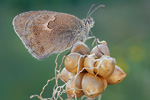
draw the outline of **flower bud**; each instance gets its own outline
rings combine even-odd
[[[75,53],[74,52],[81,54],[81,55],[90,54],[90,50],[88,46],[85,44],[81,42],[76,42],[78,43],[74,44],[71,50],[71,53]]]
[[[120,83],[126,76],[126,74],[121,68],[116,65],[115,68],[115,69],[111,76],[106,79],[108,84],[113,85]]]
[[[106,78],[110,76],[113,72],[114,71],[116,62],[114,58],[104,55],[105,56],[102,56],[97,62],[96,60],[94,72],[100,76],[104,78]]]
[[[72,79],[67,82],[66,86],[66,90],[68,98],[77,97],[79,97],[83,95],[84,94],[82,88],[82,79],[85,73],[82,73],[78,74],[79,75],[73,77]]]
[[[103,80],[104,90],[107,88],[107,80],[103,78],[100,78]]]
[[[95,75],[89,74],[91,73],[87,73],[83,76],[82,81],[82,88],[85,95],[91,98],[94,98],[98,96],[103,92],[106,87],[106,84],[104,88],[104,84],[103,79]]]
[[[74,78],[72,77],[76,74],[75,73],[71,73],[64,67],[60,74],[60,78],[62,81],[66,83],[66,81],[67,83],[69,79]]]
[[[83,56],[78,53],[70,53],[70,54],[66,56],[64,64],[65,64],[65,68],[70,72],[73,73],[77,73],[78,70],[78,72],[81,71],[83,69],[84,59],[84,57],[81,57]]]
[[[105,41],[100,42],[103,43],[96,46],[92,49],[91,54],[95,53],[95,55],[99,58],[104,55],[110,56],[110,54],[107,44],[107,42]]]
[[[84,66],[86,71],[91,74],[94,74],[94,65],[96,61],[96,57],[95,54],[90,54],[92,55],[88,55],[85,59],[84,62]]]

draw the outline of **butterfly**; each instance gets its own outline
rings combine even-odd
[[[91,12],[90,11],[92,7],[90,9],[87,15],[87,18],[81,20],[78,18],[76,16],[64,13],[52,11],[31,11],[22,13],[18,15],[13,19],[13,23],[14,29],[16,33],[22,41],[25,46],[32,55],[34,57],[39,60],[41,60],[45,58],[54,53],[60,52],[70,48],[74,45],[73,44],[79,41],[84,42],[87,40],[89,33],[90,29],[94,26],[94,21],[92,17],[89,16],[98,8],[105,5],[100,5]]]

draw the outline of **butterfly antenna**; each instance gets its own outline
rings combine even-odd
[[[92,4],[87,14],[86,18],[87,20],[92,9],[95,5],[96,4]]]
[[[105,7],[105,5],[100,5],[98,6],[93,10],[89,13],[87,18],[91,16],[91,13],[92,15],[94,11],[95,12],[98,8],[103,7]]]

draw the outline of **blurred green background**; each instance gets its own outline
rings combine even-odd
[[[16,34],[13,29],[12,22],[13,18],[18,14],[26,11],[39,10],[48,10],[68,13],[76,16],[81,19],[86,17],[87,12],[92,4],[96,4],[97,5],[101,4],[105,4],[106,8],[101,8],[94,12],[92,15],[95,21],[95,25],[92,29],[92,32],[101,40],[106,40],[112,57],[116,58],[117,64],[127,73],[127,77],[119,84],[106,87],[108,88],[103,92],[102,100],[150,100],[150,50],[150,0],[0,0],[0,63],[0,100],[30,100],[30,95],[36,94],[40,93],[42,88],[46,83],[46,81],[54,76],[54,69],[55,65],[54,61],[57,54],[54,54],[42,61],[38,61],[31,56],[25,48],[21,41]],[[52,89],[54,85],[54,82],[50,82],[43,95],[45,97],[50,97],[52,93]],[[91,44],[92,40],[90,40],[85,43],[92,49]],[[59,58],[58,62],[60,62],[62,56],[67,53],[65,51]],[[36,97],[31,100],[38,100]],[[66,99],[66,95],[64,95],[64,99]]]

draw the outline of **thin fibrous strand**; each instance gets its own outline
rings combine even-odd
[[[55,100],[55,94],[56,96],[55,89],[58,85],[58,81],[57,72],[58,63],[57,62],[59,55],[63,52],[60,52],[56,57],[55,62],[56,66],[55,67],[55,75],[56,79],[55,80],[55,84],[53,88],[53,96]]]

